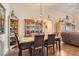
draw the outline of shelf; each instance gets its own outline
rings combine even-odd
[[[17,33],[18,35],[18,20],[12,19],[10,19],[10,28],[9,26],[10,30],[10,36],[9,34],[10,41],[10,45],[16,45],[15,35],[13,34]]]
[[[38,23],[40,22],[33,22],[35,23],[31,22],[36,20],[29,19],[31,20],[27,19],[25,19],[25,37],[27,34],[36,33],[42,32],[42,25]],[[29,23],[28,24],[28,22],[29,22]]]

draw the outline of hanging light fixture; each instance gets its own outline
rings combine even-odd
[[[43,13],[42,8],[42,4],[40,2],[40,20],[44,19],[43,18]]]
[[[40,2],[40,16],[41,20],[43,18],[42,15],[43,17],[42,8],[42,4]]]

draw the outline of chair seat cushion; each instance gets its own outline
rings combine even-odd
[[[43,47],[39,46],[41,47],[36,47],[32,46],[32,49],[41,49]]]
[[[48,47],[53,46],[53,44],[49,44],[51,45],[48,45]]]
[[[54,45],[52,44],[48,45],[48,44],[43,45],[46,47],[50,47]]]
[[[20,46],[20,48],[24,50],[25,49],[29,49],[31,46],[31,44],[29,43],[21,43]]]

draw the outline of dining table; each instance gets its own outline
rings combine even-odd
[[[34,43],[35,36],[30,36],[28,37],[23,37],[20,41],[20,43],[27,43],[25,44],[30,43],[30,45],[34,45],[31,43]],[[61,42],[60,38],[55,37],[55,41],[58,41],[59,42],[58,46],[59,44],[59,52],[61,48],[60,44],[60,40]],[[45,36],[44,39],[44,43],[48,41],[48,36]],[[30,52],[30,55],[32,55],[32,49]]]
[[[27,43],[31,45],[29,46],[32,46],[34,42],[35,38],[35,36],[31,36],[27,37],[23,37],[20,41],[19,39],[20,43],[26,43],[27,45]],[[44,36],[44,42],[46,42],[48,38],[47,36]],[[32,55],[32,49],[30,49],[30,55]]]
[[[23,37],[20,41],[19,39],[20,43],[22,43],[33,42],[34,42],[35,37],[34,36],[31,36],[27,37]],[[48,38],[46,35],[44,38],[44,40],[45,42]]]

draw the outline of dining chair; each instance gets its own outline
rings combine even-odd
[[[52,48],[53,46],[53,53],[55,53],[54,43],[55,39],[55,34],[48,34],[48,39],[49,40],[45,41],[44,45],[47,49],[47,57],[48,55],[48,48],[51,47]]]
[[[19,56],[22,56],[22,50],[29,49],[30,54],[30,56],[32,52],[31,51],[31,43],[30,42],[20,43],[18,37],[18,36],[15,32],[15,37],[19,50]]]
[[[34,50],[34,55],[36,55],[36,50],[39,50],[39,52],[41,48],[41,53],[43,56],[43,51],[44,39],[44,35],[35,35],[35,38],[34,43],[32,47],[33,52]]]

